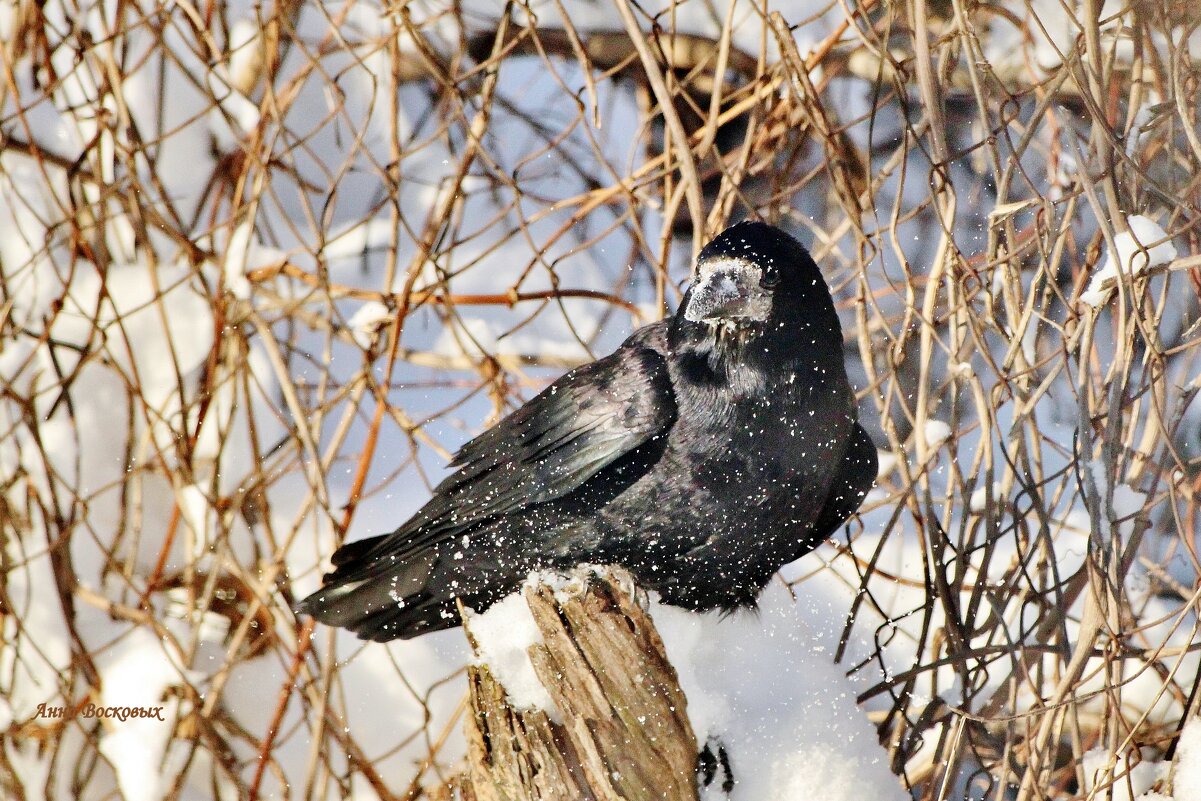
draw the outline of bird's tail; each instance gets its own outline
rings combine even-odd
[[[433,568],[437,560],[434,553],[406,554],[404,559],[390,559],[388,555],[375,553],[377,547],[389,534],[348,543],[337,550],[331,560],[335,569],[324,576],[321,588],[295,604],[295,612],[311,615],[324,624],[350,629],[363,639],[385,641],[400,638],[407,639],[424,633],[454,627],[460,622],[453,596],[431,590]]]

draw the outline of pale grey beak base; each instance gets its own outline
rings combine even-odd
[[[762,270],[747,262],[722,260],[711,265],[702,265],[697,279],[693,286],[689,302],[684,311],[684,318],[691,322],[714,321],[748,321],[761,322],[767,319],[771,303],[770,295],[760,286]]]

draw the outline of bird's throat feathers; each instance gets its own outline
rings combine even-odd
[[[675,355],[679,379],[699,388],[727,393],[734,397],[753,397],[772,390],[773,385],[792,386],[796,381],[796,375],[803,374],[821,380],[822,376],[816,372],[825,360],[818,354],[801,347],[795,342],[782,342],[778,336],[764,336],[763,324],[746,324],[714,323],[706,322],[685,325],[687,330],[672,331],[670,348]]]

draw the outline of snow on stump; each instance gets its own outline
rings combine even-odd
[[[686,700],[649,615],[621,588],[628,583],[622,574],[585,571],[566,584],[550,577],[527,583],[522,594],[500,602],[482,616],[469,615],[466,628],[477,658],[468,671],[471,708],[467,721],[469,797],[481,801],[578,801],[591,798],[606,801],[696,801],[697,744],[686,713]]]

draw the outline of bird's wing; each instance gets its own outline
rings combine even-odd
[[[508,514],[570,494],[621,457],[666,432],[676,418],[676,405],[664,356],[657,344],[657,325],[634,336],[611,355],[571,371],[500,422],[463,446],[451,464],[460,469],[436,486],[433,497],[412,519],[354,560],[361,563],[385,554],[400,560],[431,543],[466,531],[474,524],[493,516]]]
[[[858,510],[863,500],[874,484],[878,471],[878,458],[877,449],[867,433],[860,424],[856,423],[850,441],[821,512],[814,524],[811,537],[806,539],[803,549],[794,558],[799,558],[835,533],[851,515]]]

